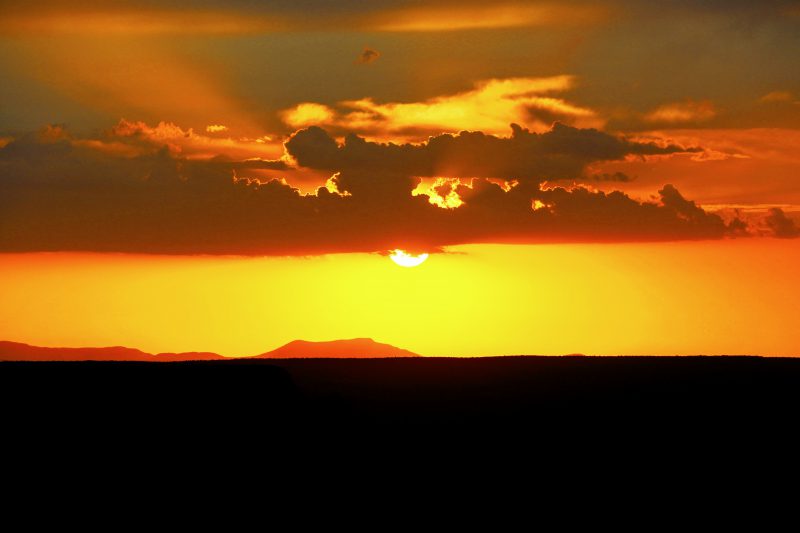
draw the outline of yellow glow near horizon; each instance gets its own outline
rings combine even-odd
[[[800,333],[796,327],[800,298],[800,284],[792,284],[800,257],[800,240],[743,239],[737,240],[670,243],[538,245],[474,245],[455,247],[419,268],[398,268],[379,254],[339,254],[310,257],[192,257],[64,253],[0,254],[0,339],[45,346],[129,346],[149,352],[211,351],[230,356],[255,355],[296,339],[317,340],[368,337],[425,355],[595,354],[602,355],[652,354],[656,355],[731,354],[800,355]]]
[[[427,260],[429,256],[428,252],[416,255],[410,254],[405,251],[398,249],[392,251],[392,254],[389,256],[393,262],[400,266],[407,267],[414,267],[418,266]]]

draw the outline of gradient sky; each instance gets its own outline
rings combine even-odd
[[[696,353],[800,354],[798,269],[800,217],[800,1],[745,1],[437,1],[49,1],[0,1],[0,272],[0,338],[49,346],[125,345],[151,351],[213,350],[230,356],[255,354],[292,340],[370,337],[428,355]],[[419,268],[403,269],[385,257],[393,248],[432,254]]]

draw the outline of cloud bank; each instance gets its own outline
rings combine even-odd
[[[0,250],[5,252],[73,250],[181,254],[299,255],[344,252],[380,252],[395,248],[435,251],[449,245],[484,242],[523,243],[592,241],[597,242],[720,238],[742,232],[740,226],[727,225],[719,216],[706,212],[667,184],[653,201],[639,202],[618,191],[605,194],[582,186],[552,186],[557,179],[578,179],[590,163],[629,157],[663,156],[697,149],[675,145],[635,142],[595,130],[556,124],[548,131],[536,134],[513,124],[510,137],[500,137],[480,132],[438,135],[421,144],[374,143],[350,134],[341,145],[324,130],[315,126],[295,132],[285,143],[286,157],[282,160],[191,159],[166,145],[156,150],[152,145],[153,133],[139,126],[116,132],[130,146],[135,138],[152,149],[128,152],[102,149],[87,139],[74,139],[58,128],[17,138],[0,148]],[[328,185],[306,195],[282,179],[260,180],[246,177],[248,168],[285,169],[286,161],[331,174]],[[424,177],[445,178],[427,194],[413,193]],[[457,207],[440,207],[431,200],[440,195],[458,199]],[[786,224],[776,219],[775,228],[786,234]]]

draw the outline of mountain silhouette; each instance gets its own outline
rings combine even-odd
[[[223,360],[227,358],[215,353],[203,352],[169,353],[150,354],[137,349],[118,346],[110,347],[86,348],[40,347],[21,343],[6,341],[0,341],[0,361],[141,361],[158,361],[169,362],[207,360]]]
[[[376,358],[399,357],[420,357],[420,355],[391,345],[377,342],[370,338],[355,338],[357,339],[337,340],[321,342],[314,342],[302,340],[296,340],[269,352],[258,355],[256,358],[280,359],[285,358]]]
[[[39,347],[17,342],[0,341],[0,361],[134,361],[157,362],[204,361],[242,359],[316,358],[369,358],[392,357],[419,357],[418,354],[366,338],[339,340],[324,342],[315,342],[296,340],[276,349],[256,356],[242,357],[226,357],[210,352],[192,352],[152,354],[136,349],[119,346],[92,348]]]

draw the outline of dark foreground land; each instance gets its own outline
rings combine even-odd
[[[417,359],[221,361],[165,363],[113,362],[0,362],[0,398],[4,409],[3,426],[31,427],[67,435],[86,429],[140,434],[143,429],[156,432],[190,432],[221,436],[230,432],[283,435],[311,432],[329,437],[345,432],[403,431],[411,429],[428,432],[499,430],[548,438],[556,434],[583,433],[599,438],[608,433],[650,431],[688,435],[721,433],[765,437],[793,433],[800,405],[800,359],[740,357],[501,357],[473,359],[422,358]]]

